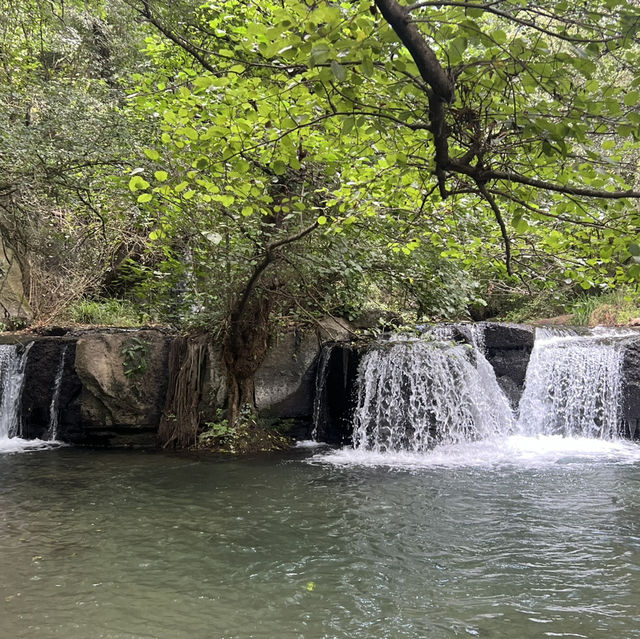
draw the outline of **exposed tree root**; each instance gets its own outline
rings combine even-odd
[[[200,423],[199,406],[204,378],[204,372],[209,334],[173,340],[169,355],[169,379],[165,404],[159,427],[158,436],[159,445],[165,448],[170,446],[184,448],[194,445],[197,441],[197,436]]]

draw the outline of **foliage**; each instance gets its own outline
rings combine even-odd
[[[89,2],[28,0],[4,3],[0,18],[0,49],[3,53],[0,68],[0,233],[27,266],[24,270],[31,304],[39,320],[47,319],[73,300],[90,293],[107,293],[106,285],[121,259],[137,247],[141,239],[132,232],[134,211],[114,177],[128,162],[135,144],[135,133],[119,108],[124,96],[118,78],[139,60],[134,44],[135,26],[124,27],[125,16],[110,4],[95,0]]]
[[[149,345],[147,341],[136,337],[132,337],[125,342],[122,348],[121,353],[123,360],[123,367],[125,376],[129,378],[136,378],[146,373],[147,369],[147,357]]]
[[[470,2],[432,0],[403,5],[395,0],[307,1],[172,0],[56,1],[11,3],[0,19],[0,47],[3,53],[0,128],[0,233],[31,263],[29,287],[41,318],[82,296],[112,296],[133,301],[147,314],[178,325],[204,327],[219,339],[229,379],[229,424],[236,424],[242,403],[253,403],[252,380],[276,324],[317,320],[323,314],[353,318],[373,303],[417,319],[451,319],[529,306],[584,290],[596,293],[640,284],[639,208],[640,74],[637,64],[640,9],[634,0],[601,0],[573,5],[561,0]]]
[[[71,303],[58,317],[57,320],[69,321],[77,324],[107,326],[130,327],[140,326],[148,322],[148,317],[141,313],[137,306],[128,301],[111,298],[99,298],[95,299],[81,298]]]
[[[607,325],[627,325],[630,321],[640,319],[640,305],[637,297],[632,290],[623,288],[600,295],[590,295],[584,294],[571,306],[573,324],[586,326]]]
[[[232,426],[227,418],[223,418],[223,412],[218,410],[216,421],[205,424],[206,429],[201,432],[198,437],[198,447],[226,453],[243,454],[288,449],[291,441],[277,429],[273,428],[258,418],[252,406],[244,405],[241,410],[237,419]]]

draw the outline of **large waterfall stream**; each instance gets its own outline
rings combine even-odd
[[[450,344],[439,341],[412,340],[391,342],[369,351],[364,357],[360,367],[358,396],[354,422],[354,443],[356,448],[378,452],[397,451],[425,452],[436,443],[453,444],[468,440],[493,436],[512,425],[512,415],[506,398],[500,389],[490,366],[479,349],[471,349],[468,345]]]
[[[363,357],[359,367],[352,447],[322,457],[333,462],[395,465],[468,464],[492,464],[519,460],[552,462],[571,456],[600,455],[622,460],[640,460],[640,448],[618,437],[622,428],[621,403],[622,382],[621,369],[625,346],[639,335],[631,330],[599,329],[578,333],[568,329],[537,329],[535,343],[528,365],[524,392],[517,410],[512,410],[485,355],[481,331],[476,326],[461,326],[456,331],[466,334],[469,344],[452,342],[453,331],[448,327],[437,327],[418,339],[405,340],[395,337],[372,348]]]

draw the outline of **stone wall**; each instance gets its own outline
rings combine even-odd
[[[0,343],[33,342],[27,362],[22,403],[23,436],[33,438],[45,436],[49,427],[56,374],[61,373],[60,393],[57,402],[60,438],[76,445],[120,447],[153,447],[166,395],[168,354],[173,334],[155,329],[128,330],[106,329],[64,333],[53,336],[0,334]],[[308,439],[312,431],[316,391],[322,394],[317,416],[319,440],[339,444],[349,442],[359,351],[347,341],[331,342],[323,382],[316,388],[316,373],[322,344],[327,335],[323,333],[289,331],[275,339],[255,379],[255,401],[261,417],[276,420],[287,419],[296,425],[295,436]],[[494,368],[499,382],[515,407],[522,393],[526,370],[534,339],[533,329],[527,326],[481,323],[487,359]],[[204,375],[204,385],[199,407],[202,424],[220,419],[226,398],[225,370],[218,350],[212,343],[207,352]],[[629,343],[624,360],[623,412],[627,437],[640,438],[640,339]],[[464,325],[456,339],[469,341],[471,334]]]

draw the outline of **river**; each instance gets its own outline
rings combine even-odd
[[[369,453],[297,449],[286,455],[238,460],[213,457],[63,448],[0,455],[0,636],[10,638],[206,639],[428,638],[479,637],[513,639],[572,637],[627,639],[640,636],[640,447],[631,443],[543,438],[511,438],[489,447],[485,444],[416,457],[378,457]]]

